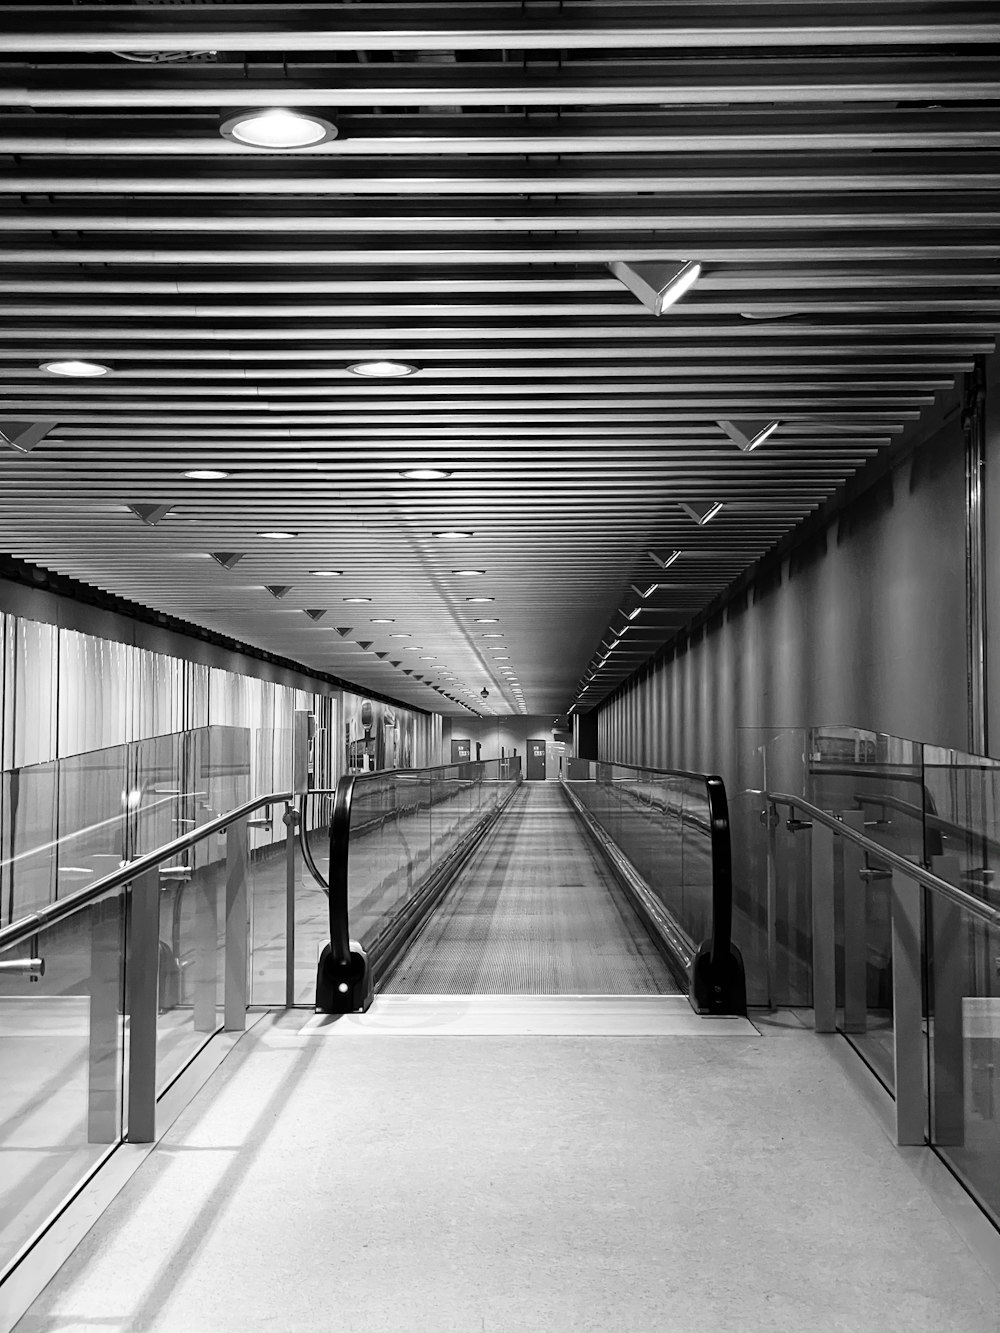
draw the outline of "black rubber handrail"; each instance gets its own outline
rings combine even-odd
[[[733,894],[731,835],[727,796],[724,782],[720,775],[673,769],[665,769],[600,760],[592,762],[597,770],[601,767],[627,770],[630,774],[680,780],[704,786],[709,813],[708,832],[710,840],[712,871],[712,918],[709,938],[701,943],[692,966],[691,997],[698,1011],[720,1013],[746,1013],[745,979],[741,957],[732,940]]]
[[[469,776],[469,770],[476,770],[475,776],[481,777],[488,764],[501,764],[501,760],[469,760],[423,769],[387,770],[366,774],[352,774],[341,777],[336,787],[330,823],[330,852],[328,874],[329,943],[321,952],[317,972],[316,1009],[321,1012],[334,1013],[364,1012],[372,1002],[374,979],[370,962],[362,943],[351,938],[349,911],[349,859],[353,798],[357,784],[409,776],[432,777],[436,774],[463,769],[463,780]]]
[[[501,764],[502,759],[463,760],[461,762],[418,769],[382,770],[377,772],[345,775],[338,780],[330,824],[330,855],[328,873],[328,898],[331,957],[338,966],[345,967],[349,964],[352,948],[350,929],[348,892],[349,872],[349,854],[353,797],[356,784],[416,775],[431,777],[435,774],[460,768],[467,770],[473,766],[484,769],[487,764]]]

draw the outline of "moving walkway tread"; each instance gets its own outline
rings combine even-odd
[[[524,784],[437,907],[429,915],[414,940],[380,990],[392,994],[678,994],[677,986],[650,936],[599,853],[586,836],[557,783]]]

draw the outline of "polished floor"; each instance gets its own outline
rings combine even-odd
[[[677,994],[677,986],[648,934],[568,804],[559,783],[524,783],[423,928],[397,969],[381,989],[386,993],[463,994]]]
[[[386,997],[362,1029],[295,1011],[257,1025],[146,1161],[55,1280],[17,1325],[18,1333],[330,1333],[887,1333],[996,1333],[1000,1291],[922,1181],[925,1151],[897,1149],[836,1054],[845,1043],[789,1025],[720,1027],[718,1019],[695,1023],[688,1035],[524,1035],[520,998],[501,1019],[495,1000]],[[440,1034],[431,1010],[458,1005],[470,1018],[483,1006],[504,1032]],[[423,1032],[402,1034],[380,1018],[380,1006],[425,1008]],[[639,1006],[677,1006],[671,997],[622,1000],[625,1032]],[[566,997],[540,997],[528,1007],[567,1009]]]

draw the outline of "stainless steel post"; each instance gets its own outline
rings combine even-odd
[[[920,886],[899,870],[893,870],[891,890],[892,898],[893,1030],[895,1077],[896,1140],[899,1145],[918,1145],[925,1143],[925,1051],[922,1016],[921,963]]]
[[[249,926],[248,871],[248,826],[245,817],[228,826],[226,838],[226,909],[224,1011],[224,1026],[226,1031],[245,1031],[248,994],[248,932]]]
[[[296,997],[295,956],[296,914],[295,892],[296,888],[296,832],[300,816],[292,805],[287,805],[282,819],[286,829],[285,852],[285,1006],[294,1007]]]
[[[766,940],[767,1004],[770,1009],[776,1008],[777,964],[777,942],[776,938],[778,882],[777,875],[777,828],[779,820],[776,807],[770,804],[765,813],[767,821],[767,867],[766,890]]]
[[[963,1146],[965,1138],[965,1046],[963,1024],[963,997],[971,991],[968,920],[961,908],[934,893],[929,904],[932,968],[930,981],[931,1007],[929,1018],[933,1070],[931,1131],[932,1142],[945,1146]],[[933,872],[952,884],[960,884],[961,860],[956,854],[931,858]]]
[[[195,950],[191,968],[193,992],[193,1017],[195,1031],[212,1032],[217,1028],[218,896],[216,886],[207,874],[201,875],[195,870],[192,887],[195,898]]]
[[[133,881],[129,888],[126,969],[129,1035],[128,1062],[128,1142],[146,1143],[155,1141],[157,1029],[159,979],[159,923],[160,901],[159,870],[155,867]]]
[[[119,1048],[121,1037],[122,926],[123,894],[118,892],[92,905],[89,912],[91,953],[89,1023],[88,1112],[88,1143],[108,1143],[117,1140],[119,1133]]]
[[[864,1033],[867,1029],[867,884],[860,877],[864,859],[862,849],[843,839],[837,839],[841,846],[843,883],[843,913],[844,1005],[843,1030],[847,1033]],[[847,826],[864,835],[864,813],[861,809],[841,812],[840,819]]]
[[[812,951],[814,1027],[817,1032],[831,1033],[836,1031],[835,910],[834,885],[834,832],[824,824],[814,823],[811,830]]]

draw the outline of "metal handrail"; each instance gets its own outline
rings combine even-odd
[[[226,829],[232,824],[269,805],[292,802],[293,797],[291,791],[256,797],[233,810],[129,862],[124,866],[73,894],[14,922],[0,930],[0,952],[24,942],[42,930],[50,927],[78,912],[108,892],[134,880],[163,861]]]
[[[878,805],[923,821],[928,829],[946,836],[964,839],[970,842],[977,843],[993,852],[1000,852],[1000,840],[986,833],[959,824],[940,815],[933,811],[892,796],[873,793],[855,792],[854,799],[861,805]]]
[[[812,820],[828,827],[836,834],[892,868],[899,871],[916,883],[947,898],[956,905],[992,925],[1000,928],[1000,911],[936,875],[922,866],[881,845],[865,835],[851,828],[831,813],[823,810],[800,797],[788,794],[752,791],[775,806],[782,805],[809,815]]]

